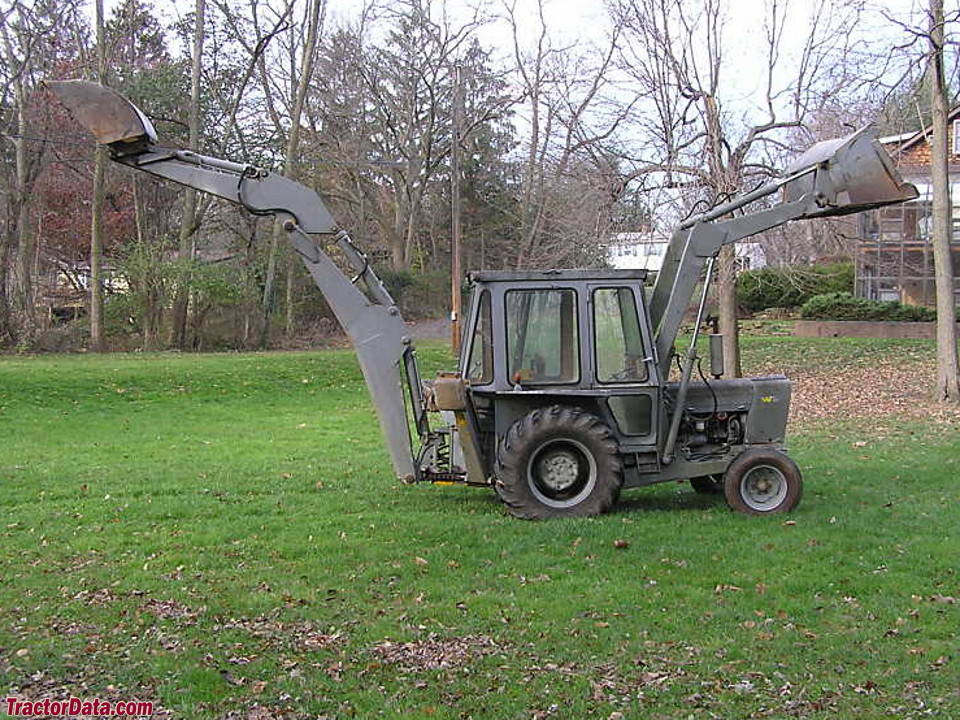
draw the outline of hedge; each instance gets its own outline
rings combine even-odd
[[[852,291],[854,283],[854,267],[852,261],[829,264],[781,268],[769,267],[744,272],[739,275],[737,283],[737,298],[739,306],[748,312],[757,312],[776,307],[799,307],[814,296],[831,293]]]
[[[818,295],[808,300],[801,308],[802,319],[821,320],[888,321],[914,322],[931,321],[936,320],[936,311],[920,306],[905,305],[895,301],[883,302],[854,297],[848,292],[841,292]]]

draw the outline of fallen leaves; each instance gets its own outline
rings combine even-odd
[[[496,651],[498,647],[493,639],[484,635],[474,635],[445,637],[432,633],[426,639],[397,643],[387,640],[374,646],[372,652],[381,662],[397,666],[403,672],[414,673],[432,670],[455,668]]]
[[[793,383],[790,413],[791,423],[803,424],[825,420],[869,420],[873,422],[882,417],[922,420],[956,424],[960,422],[960,409],[933,402],[931,397],[936,375],[935,357],[932,352],[927,356],[911,356],[898,358],[878,357],[872,360],[869,367],[825,367],[807,364],[790,367],[778,366],[769,360],[754,368],[748,368],[749,374],[786,373]],[[866,439],[851,443],[854,448],[868,447]]]
[[[204,612],[205,608],[195,610],[175,600],[159,600],[151,598],[142,606],[144,610],[160,619],[183,620],[192,620]]]

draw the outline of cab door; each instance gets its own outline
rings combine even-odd
[[[589,305],[593,355],[592,360],[593,385],[599,396],[601,406],[607,412],[607,421],[619,436],[622,451],[643,452],[656,447],[659,418],[659,382],[641,286],[633,284],[591,284]]]

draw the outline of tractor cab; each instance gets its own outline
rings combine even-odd
[[[633,470],[647,462],[649,468],[656,467],[657,441],[661,434],[660,379],[644,292],[645,270],[566,270],[529,272],[478,272],[471,275],[472,294],[458,371],[434,380],[433,397],[439,410],[447,411],[452,440],[452,470],[464,469],[469,483],[497,484],[505,471],[503,463],[517,439],[510,439],[529,424],[560,436],[571,426],[575,435],[557,446],[565,450],[553,459],[553,473],[545,471],[539,492],[541,502],[562,512],[584,499],[571,489],[603,482],[596,458],[605,456],[616,465],[617,489],[624,457]],[[426,476],[433,474],[421,463]]]
[[[601,414],[628,445],[650,440],[657,421],[655,388],[660,384],[643,290],[645,270],[570,270],[533,272],[480,272],[472,274],[473,293],[459,373],[469,385],[476,411],[488,418],[489,427],[500,437],[521,416],[538,407],[557,403],[588,408]]]

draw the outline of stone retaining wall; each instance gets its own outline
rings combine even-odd
[[[876,321],[809,321],[799,320],[795,322],[794,335],[798,337],[844,337],[934,339],[936,335],[936,322],[898,322]]]

